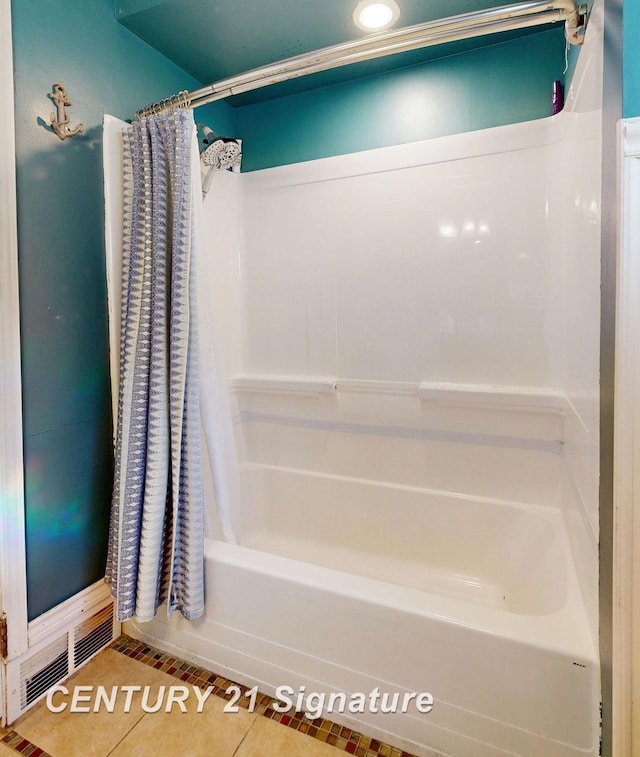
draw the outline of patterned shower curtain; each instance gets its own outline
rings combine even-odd
[[[196,217],[193,204],[200,200],[199,174],[191,158],[198,155],[193,112],[176,108],[168,113],[144,118],[123,131],[124,210],[120,369],[115,471],[106,580],[111,583],[119,621],[134,617],[141,622],[151,620],[162,602],[166,602],[169,614],[176,610],[189,620],[203,613],[203,492],[201,472],[198,382],[198,357],[194,245]]]

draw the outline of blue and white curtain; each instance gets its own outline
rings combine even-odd
[[[192,111],[177,109],[170,112],[142,119],[123,130],[124,197],[120,372],[115,471],[107,569],[119,621],[135,617],[142,622],[152,619],[161,603],[166,601],[169,613],[177,610],[187,619],[195,619],[203,613],[203,493],[201,471],[198,382],[198,356],[195,267],[196,203],[201,199],[195,128]]]

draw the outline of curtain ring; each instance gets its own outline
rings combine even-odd
[[[178,93],[162,99],[142,108],[136,112],[136,118],[141,119],[151,115],[157,116],[167,111],[177,108],[187,109],[191,102],[188,90],[183,90]]]

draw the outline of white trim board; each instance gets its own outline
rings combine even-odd
[[[29,648],[34,647],[53,638],[67,627],[80,621],[83,616],[88,616],[106,606],[111,600],[110,588],[103,579],[98,581],[53,608],[32,621],[28,625]]]
[[[22,440],[22,414],[18,285],[15,163],[14,100],[10,97],[5,100],[0,127],[0,256],[0,384],[2,388],[2,398],[0,404],[0,610],[7,615],[9,659],[22,654],[28,647],[27,627],[24,486]],[[4,92],[14,93],[13,73],[10,0],[0,0],[0,86]]]
[[[640,606],[634,599],[640,580],[640,505],[634,504],[640,501],[640,458],[636,452],[640,440],[640,216],[636,210],[640,205],[640,118],[621,120],[618,134],[619,156],[618,248],[614,433],[614,528],[613,587],[613,655],[612,666],[613,688],[613,755],[638,755],[640,747],[640,646],[637,641],[640,630]]]
[[[424,165],[430,165],[486,155],[531,149],[561,141],[571,116],[562,112],[555,116],[513,124],[509,124],[480,130],[385,147],[248,172],[238,177],[247,192],[259,192],[339,179],[343,179]]]
[[[564,395],[546,388],[497,385],[421,382],[407,382],[347,379],[319,376],[267,375],[237,375],[228,381],[229,390],[235,392],[298,394],[330,394],[337,392],[407,396],[416,396],[421,400],[442,403],[458,403],[468,406],[511,408],[523,410],[564,413],[575,410]]]

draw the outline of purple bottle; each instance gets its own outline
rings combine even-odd
[[[552,93],[552,114],[554,115],[558,113],[562,110],[564,103],[564,99],[563,88],[562,84],[560,80],[556,80],[553,82]]]

